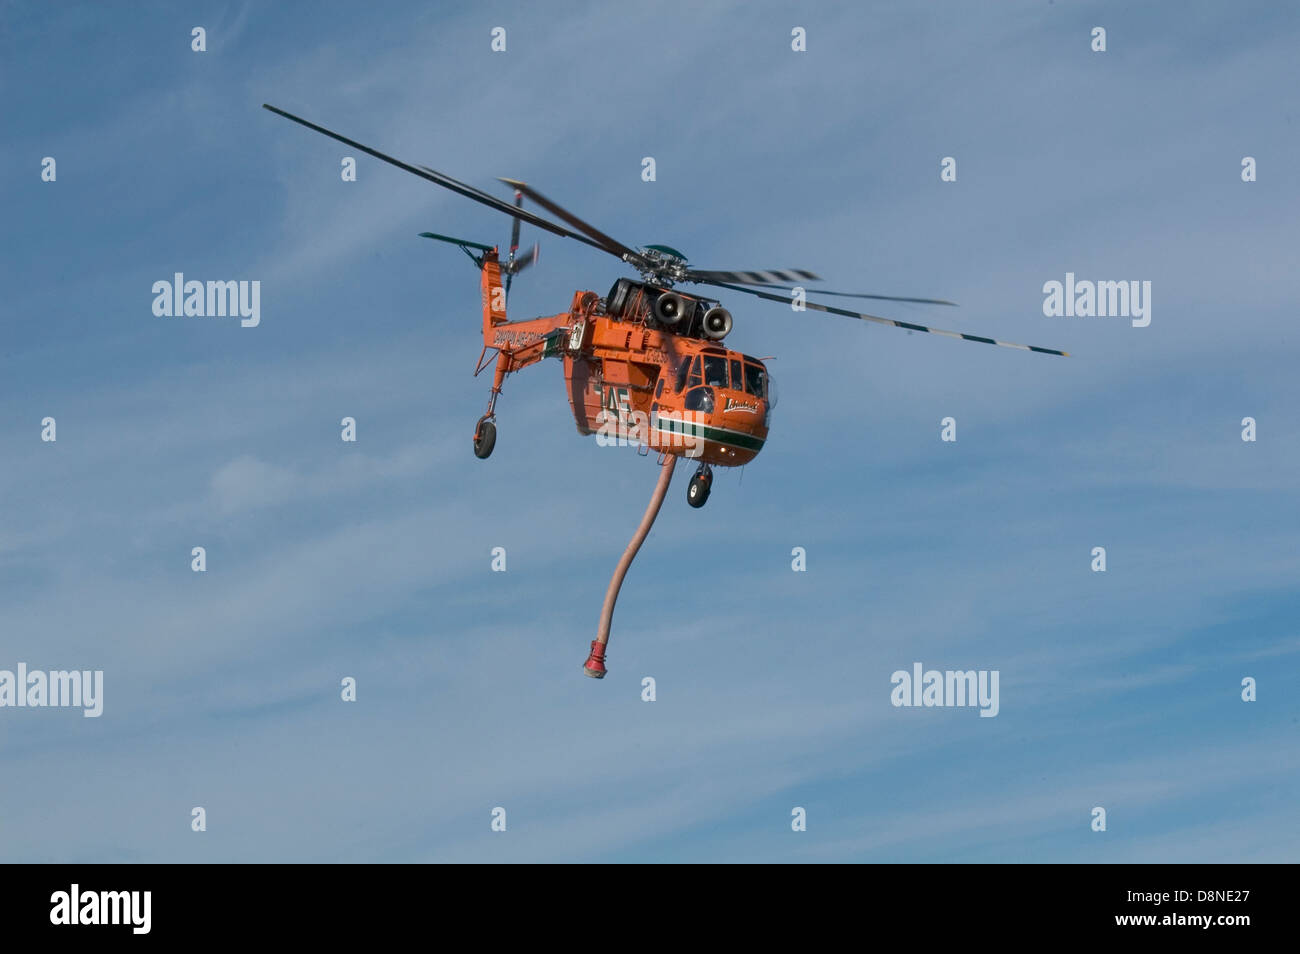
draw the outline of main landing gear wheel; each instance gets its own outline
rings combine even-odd
[[[494,448],[496,437],[496,430],[494,421],[485,416],[477,424],[473,442],[475,456],[484,460],[490,456]]]
[[[687,490],[687,501],[690,506],[697,509],[703,507],[707,501],[710,493],[712,476],[711,469],[703,465],[690,480]]]

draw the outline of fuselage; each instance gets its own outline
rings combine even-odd
[[[603,300],[593,291],[576,291],[567,313],[517,321],[507,321],[495,249],[482,258],[483,330],[485,348],[498,351],[492,394],[498,393],[506,375],[553,356],[563,359],[567,392],[578,430],[606,444],[634,445],[716,466],[741,466],[752,460],[765,445],[774,393],[764,362],[728,348],[699,331],[707,300],[681,296],[692,313],[680,316],[671,328],[656,314],[652,303],[667,290],[637,285],[615,289]]]
[[[630,322],[596,316],[591,321],[589,346],[565,357],[566,387],[578,430],[605,443],[633,444],[719,466],[741,466],[752,460],[764,446],[768,432],[772,391],[767,371],[762,361],[707,340],[689,338]]]

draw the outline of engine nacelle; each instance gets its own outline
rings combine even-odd
[[[611,289],[606,301],[606,309],[609,316],[615,318],[620,318],[636,292],[640,290],[640,286],[628,279],[622,278],[617,280]]]
[[[726,309],[719,305],[706,312],[703,321],[703,333],[712,340],[722,340],[733,329],[733,315]]]
[[[682,296],[670,291],[665,291],[655,299],[653,306],[654,315],[663,325],[674,326],[693,309]]]

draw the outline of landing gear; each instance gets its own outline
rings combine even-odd
[[[712,472],[711,467],[707,464],[702,464],[690,480],[687,490],[687,501],[690,506],[697,509],[703,507],[707,501],[711,490]]]
[[[496,437],[495,421],[486,415],[478,421],[473,441],[475,455],[480,459],[485,459],[490,456],[494,448]]]
[[[486,412],[479,420],[476,425],[473,442],[475,455],[480,459],[487,459],[494,449],[496,437],[495,414],[495,404],[509,367],[511,356],[508,352],[498,352],[492,389],[491,389]],[[482,367],[481,363],[475,372],[476,377]]]

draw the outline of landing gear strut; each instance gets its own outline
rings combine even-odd
[[[495,414],[495,404],[500,392],[505,375],[506,363],[506,355],[502,352],[498,357],[494,380],[485,415],[477,422],[473,439],[474,453],[480,459],[487,459],[494,449],[496,437]]]
[[[712,470],[710,464],[702,463],[690,480],[687,490],[687,501],[692,508],[702,508],[707,501],[711,490]]]

